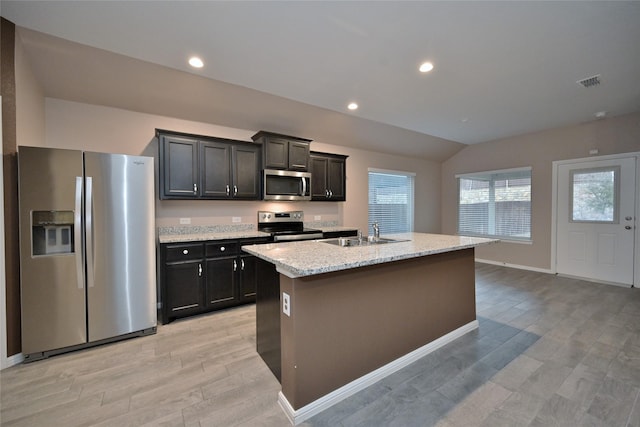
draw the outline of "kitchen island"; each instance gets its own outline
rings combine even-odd
[[[297,424],[477,327],[475,304],[474,247],[496,241],[489,239],[416,233],[386,236],[404,241],[343,247],[322,240],[245,246],[244,250],[273,265],[280,274],[278,279],[261,283],[257,297],[257,333],[258,351],[281,381],[280,403],[293,423]],[[278,352],[279,366],[274,366],[273,352]],[[273,334],[274,324],[280,330]]]

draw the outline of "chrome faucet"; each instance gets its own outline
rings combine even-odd
[[[375,239],[379,239],[380,235],[380,230],[378,222],[377,221],[372,224],[374,236]]]

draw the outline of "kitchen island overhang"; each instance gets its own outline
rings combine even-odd
[[[288,295],[290,316],[279,311],[282,392],[278,399],[294,424],[299,423],[476,327],[474,247],[496,240],[416,233],[394,235],[410,241],[359,247],[339,247],[316,241],[248,246],[244,250],[275,265],[280,273],[279,292],[281,309],[283,292]],[[258,311],[262,301],[258,296]]]

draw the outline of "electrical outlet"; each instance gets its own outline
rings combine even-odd
[[[321,219],[321,215],[315,215],[314,218],[315,221],[320,221]]]
[[[240,223],[241,221],[241,217],[234,217],[236,216],[232,217],[232,222],[235,223]]]
[[[290,302],[290,295],[285,292],[284,291],[282,295],[284,297],[282,298],[283,304],[283,313],[288,316],[290,316],[291,307]]]
[[[181,225],[187,225],[191,224],[191,218],[180,218],[180,220],[179,221]]]

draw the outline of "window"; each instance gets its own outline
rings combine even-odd
[[[466,235],[495,237],[510,240],[531,240],[531,168],[518,169],[458,175],[458,234]]]
[[[368,214],[370,235],[372,233],[371,223],[378,222],[381,234],[413,232],[414,180],[414,174],[409,173],[369,169],[368,178],[368,190],[369,209]]]
[[[619,167],[613,167],[609,168],[604,168],[585,170],[575,170],[571,171],[571,210],[571,222],[585,222],[618,223],[618,215],[616,207],[619,189]]]

